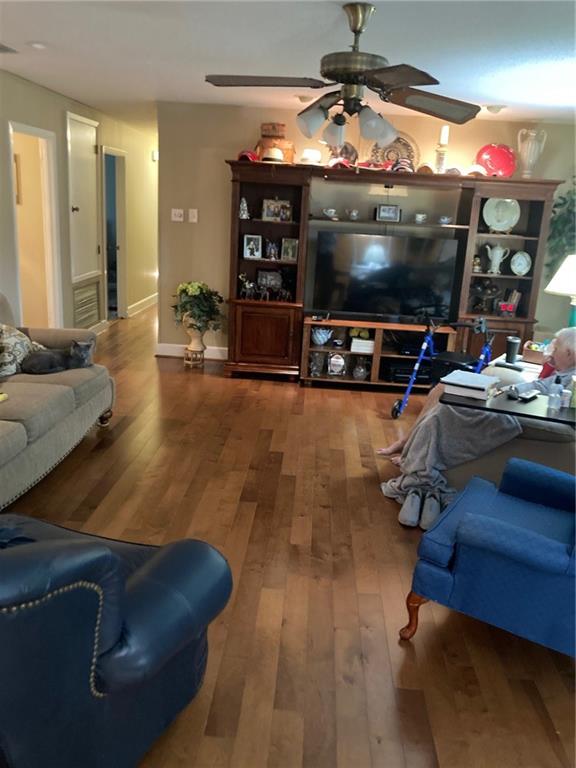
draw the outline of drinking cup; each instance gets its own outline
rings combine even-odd
[[[516,361],[521,341],[520,337],[512,336],[507,336],[506,341],[506,354],[505,358],[507,363],[514,364]]]

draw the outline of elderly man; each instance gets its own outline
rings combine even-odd
[[[383,495],[404,503],[399,515],[399,522],[411,526],[419,525],[425,530],[432,524],[441,510],[442,504],[454,494],[443,475],[442,471],[481,456],[516,437],[523,431],[517,417],[507,415],[456,408],[438,403],[443,387],[437,386],[429,395],[420,414],[409,434],[377,453],[387,456],[401,468],[402,475],[381,484]],[[553,376],[517,385],[518,392],[535,389],[547,394],[558,375],[564,387],[568,387],[576,370],[576,327],[561,329],[552,342],[549,361],[555,370]]]

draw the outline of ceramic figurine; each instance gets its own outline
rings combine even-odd
[[[475,255],[473,259],[473,263],[472,270],[473,273],[482,273],[482,267],[481,260],[479,255]]]
[[[250,219],[250,217],[247,203],[246,198],[242,197],[240,201],[239,214],[239,219],[246,220]]]

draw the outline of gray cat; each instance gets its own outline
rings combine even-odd
[[[44,349],[32,352],[25,357],[20,367],[23,373],[40,375],[60,372],[68,369],[89,367],[92,363],[92,354],[94,346],[93,342],[82,342],[72,341],[70,349]]]

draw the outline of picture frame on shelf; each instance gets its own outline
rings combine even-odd
[[[262,235],[244,234],[243,251],[243,258],[249,260],[258,260],[262,259]]]
[[[401,220],[401,208],[397,205],[381,204],[376,207],[375,216],[376,221],[392,223],[399,223]]]
[[[282,289],[282,274],[280,270],[264,269],[258,269],[257,271],[256,280],[257,284],[260,289],[266,289],[272,291],[278,291]]]
[[[270,199],[264,199],[262,202],[262,221],[281,222],[292,222],[292,207],[290,201],[286,200]]]
[[[296,263],[298,258],[298,254],[299,240],[296,238],[282,238],[281,249],[281,253],[280,257],[282,261]]]

